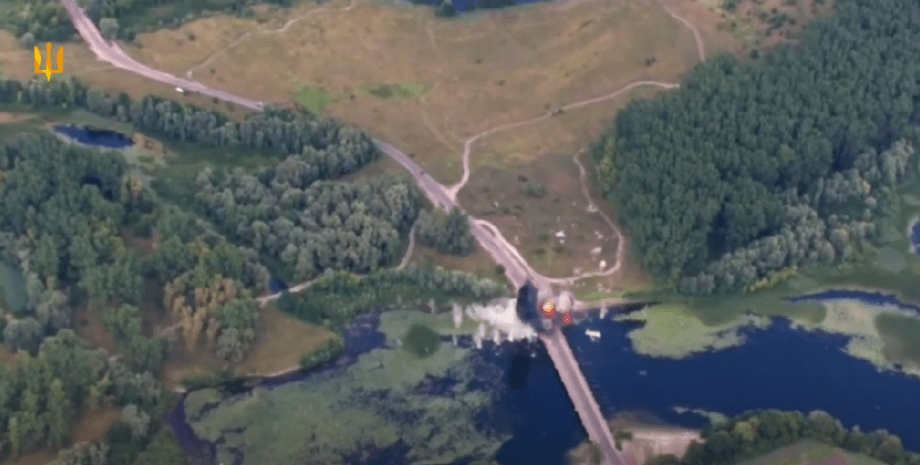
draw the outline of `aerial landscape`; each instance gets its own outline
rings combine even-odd
[[[904,0],[7,0],[0,10],[0,465],[920,465],[920,112],[920,1]]]

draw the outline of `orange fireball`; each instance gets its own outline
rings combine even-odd
[[[555,312],[556,312],[554,303],[550,301],[546,301],[542,306],[542,309],[545,317],[547,317],[551,318],[555,316]]]

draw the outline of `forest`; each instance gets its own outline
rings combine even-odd
[[[424,211],[420,213],[416,225],[417,238],[421,244],[435,249],[444,254],[467,256],[473,251],[476,243],[471,231],[470,225],[466,215],[456,207],[449,213],[438,211]]]
[[[186,22],[213,14],[225,14],[249,17],[254,16],[252,6],[262,4],[291,5],[289,0],[85,0],[77,0],[105,36],[116,39],[133,40],[137,34],[167,27],[174,28]],[[16,5],[0,17],[0,25],[16,34],[24,46],[31,47],[30,43],[46,41],[65,41],[76,37],[77,32],[73,27],[66,11],[58,0],[13,0]]]
[[[410,265],[403,269],[382,269],[364,276],[358,276],[346,271],[328,271],[320,278],[316,280],[303,292],[298,295],[284,293],[279,300],[279,308],[310,322],[336,326],[349,321],[360,312],[388,307],[395,304],[402,305],[427,303],[432,312],[449,302],[485,301],[508,294],[507,288],[488,279],[478,279],[472,275],[455,270],[446,270],[440,267]]]
[[[659,456],[648,461],[646,465],[730,465],[759,456],[781,447],[793,444],[804,439],[811,439],[855,453],[863,454],[890,465],[920,465],[920,454],[904,450],[900,438],[883,430],[864,432],[857,426],[847,430],[839,421],[821,410],[804,415],[799,412],[788,412],[772,410],[746,412],[729,420],[709,426],[702,431],[703,443],[692,442],[682,460],[670,455]]]
[[[920,3],[903,0],[838,0],[838,15],[817,19],[802,32],[795,43],[780,46],[754,60],[742,60],[723,54],[694,69],[677,90],[654,99],[632,101],[592,149],[601,184],[609,200],[618,206],[619,215],[647,269],[661,280],[675,284],[685,293],[733,292],[782,269],[854,260],[875,241],[879,223],[891,215],[898,180],[914,167],[913,148],[920,140],[920,61]]]
[[[14,365],[0,365],[0,458],[68,444],[68,426],[78,413],[101,408],[120,408],[123,417],[102,441],[78,444],[61,452],[55,465],[115,465],[156,462],[144,449],[162,450],[178,461],[172,442],[159,435],[159,420],[170,402],[157,378],[167,355],[182,348],[205,348],[230,363],[244,358],[259,326],[259,310],[253,297],[267,291],[272,277],[316,279],[307,297],[287,295],[281,308],[304,320],[334,328],[361,312],[380,308],[404,292],[431,299],[481,300],[506,293],[503,286],[462,273],[424,266],[389,271],[383,267],[397,263],[409,230],[426,204],[413,184],[396,177],[338,179],[367,165],[380,154],[368,136],[334,121],[299,111],[272,110],[239,123],[229,122],[224,115],[152,97],[133,101],[123,94],[112,98],[69,78],[46,83],[0,80],[0,102],[11,109],[57,112],[81,108],[127,123],[169,142],[184,142],[207,148],[259,150],[277,155],[277,164],[260,170],[202,171],[190,188],[194,195],[175,205],[135,174],[120,154],[71,145],[48,133],[24,132],[3,141],[0,150],[0,259],[21,269],[27,284],[28,304],[0,316],[2,342],[19,357]],[[119,349],[116,356],[91,348],[75,334],[75,311],[87,306],[97,313]],[[175,324],[165,329],[151,328],[141,317],[152,301],[161,299],[164,315]],[[304,366],[312,366],[338,354],[340,343],[303,357]],[[148,238],[153,250],[142,253],[128,243],[127,236]],[[160,296],[145,295],[146,281],[162,291]]]

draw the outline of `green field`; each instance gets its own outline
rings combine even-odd
[[[814,465],[822,464],[845,465],[884,465],[884,463],[864,455],[851,453],[824,443],[812,440],[804,440],[794,444],[780,448],[762,456],[740,462],[736,465]]]

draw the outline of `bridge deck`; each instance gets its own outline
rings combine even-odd
[[[608,424],[603,416],[586,380],[583,375],[567,341],[559,329],[554,329],[552,332],[540,335],[551,359],[558,372],[568,394],[573,403],[582,423],[588,434],[590,440],[598,445],[604,457],[603,464],[608,465],[626,465],[625,460],[615,446],[615,441]]]

